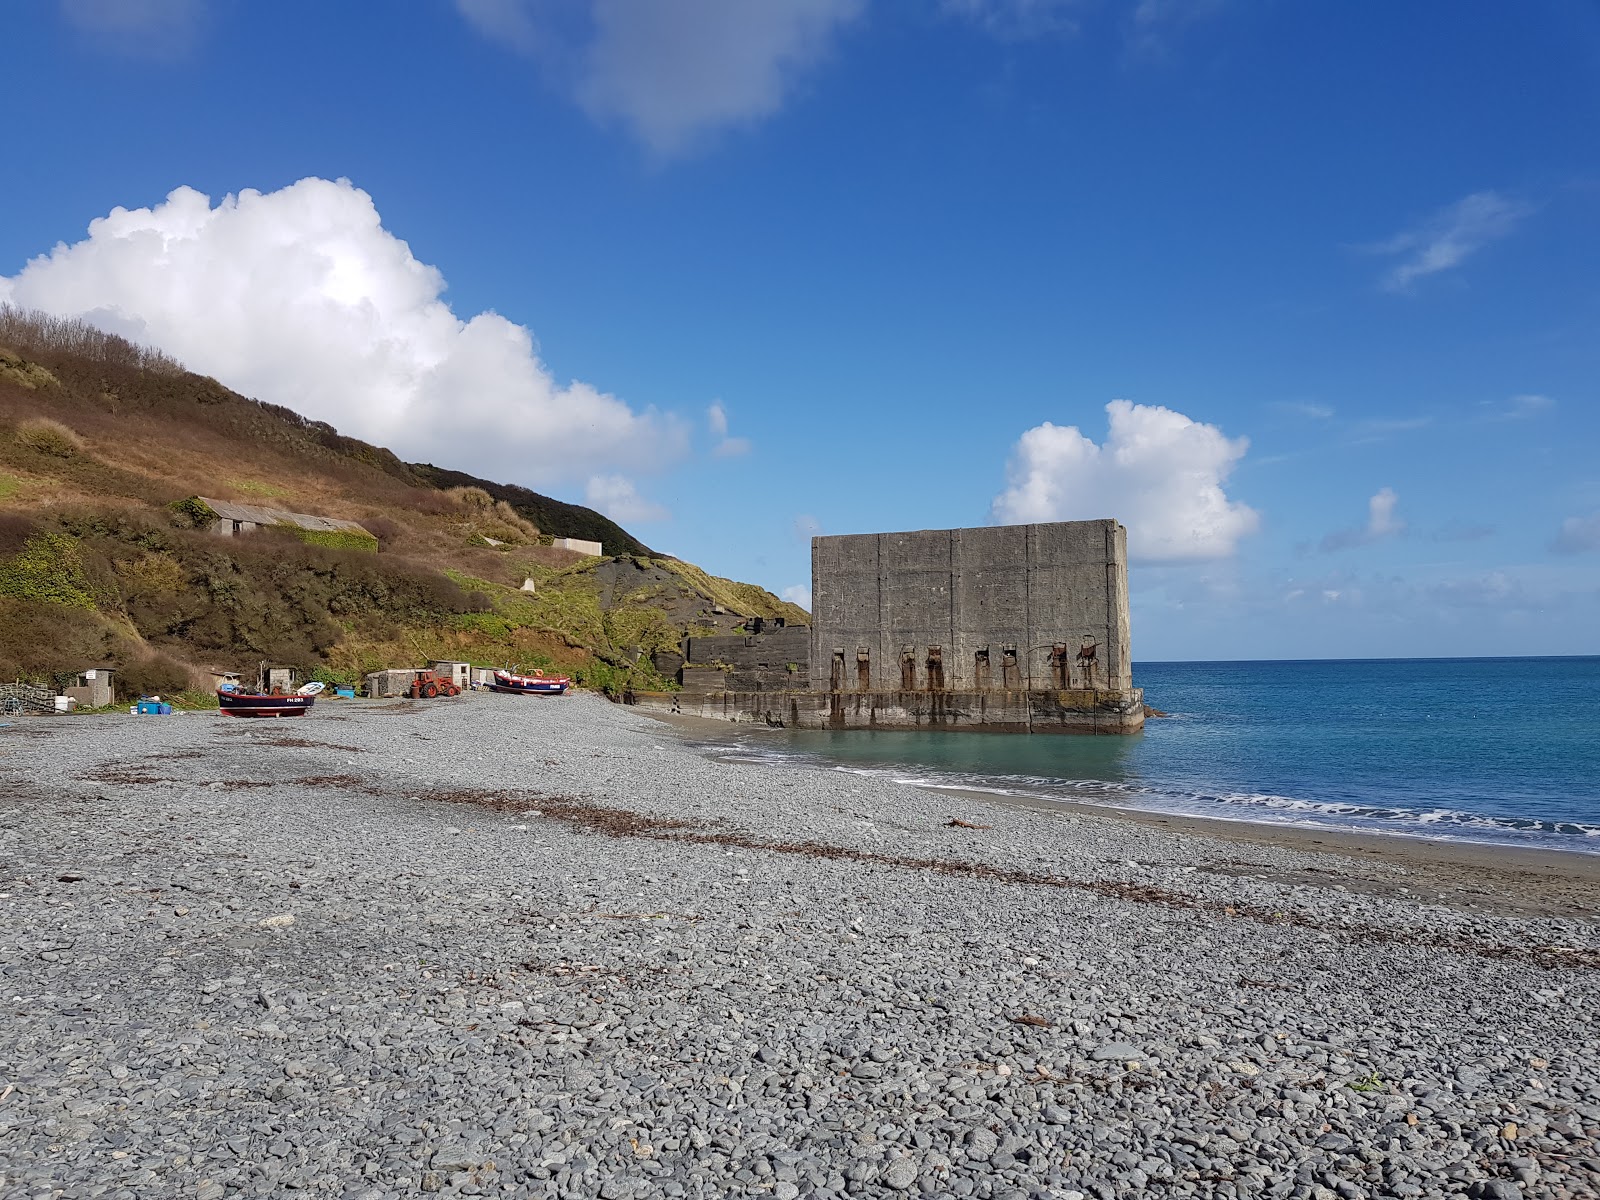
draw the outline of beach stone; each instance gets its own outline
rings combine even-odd
[[[882,1179],[887,1186],[898,1191],[908,1190],[915,1182],[920,1172],[918,1162],[909,1158],[899,1158],[890,1162],[883,1172]]]
[[[1424,875],[1447,868],[1392,846],[1379,862],[1258,833],[1245,839],[978,797],[960,811],[989,830],[951,850],[949,795],[783,759],[782,735],[751,727],[761,757],[682,744],[637,710],[583,694],[542,706],[475,693],[429,709],[352,705],[294,747],[207,716],[162,724],[76,716],[0,745],[0,890],[4,1144],[6,1187],[20,1195],[282,1196],[547,1195],[824,1197],[911,1195],[1074,1200],[1123,1196],[1584,1196],[1600,1183],[1588,1144],[1600,1127],[1600,1060],[1583,1018],[1600,1008],[1600,972],[1562,963],[1600,950],[1588,920],[1500,911],[1497,893],[1523,886],[1489,860],[1472,867],[1486,900],[1473,910],[1438,905]],[[95,785],[153,754],[169,784]],[[359,746],[359,786],[304,787],[308,778],[352,779],[351,752],[317,745]],[[257,924],[295,914],[297,937]],[[1127,861],[1138,862],[1139,891],[1125,892]],[[1085,1071],[1082,1059],[1140,1068]],[[266,786],[210,788],[219,777]]]
[[[980,1128],[971,1131],[967,1134],[964,1144],[967,1157],[981,1161],[987,1161],[998,1151],[999,1139],[990,1129]]]
[[[1123,1042],[1112,1042],[1099,1045],[1091,1052],[1091,1058],[1096,1061],[1126,1061],[1144,1058],[1144,1052],[1134,1045]]]

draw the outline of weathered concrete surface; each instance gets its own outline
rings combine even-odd
[[[1009,526],[813,538],[813,620],[810,682],[813,691],[869,696],[865,701],[830,704],[834,725],[870,724],[1030,727],[1103,727],[1105,712],[1117,713],[1116,725],[1133,730],[1143,724],[1131,677],[1125,528],[1110,519]],[[985,700],[956,700],[967,693]]]
[[[799,729],[894,729],[923,728],[989,732],[1132,733],[1143,729],[1144,717],[1141,688],[1122,692],[1066,691],[856,692],[691,690],[688,686],[680,693],[629,692],[627,702],[650,710],[732,721],[753,721]]]
[[[805,688],[809,677],[811,634],[809,626],[773,627],[757,634],[734,634],[685,638],[683,643],[685,660],[682,683],[687,690],[691,687],[691,674],[695,676],[694,690],[771,691]],[[690,668],[715,668],[721,677],[715,689],[701,686],[710,676],[704,671]]]

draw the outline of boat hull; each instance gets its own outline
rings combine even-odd
[[[243,717],[280,717],[304,715],[313,705],[314,697],[299,695],[263,695],[231,692],[218,692],[220,710],[230,716]]]
[[[554,682],[528,685],[516,685],[493,682],[484,685],[489,691],[506,694],[560,696],[569,689],[570,684],[564,682],[558,683]]]

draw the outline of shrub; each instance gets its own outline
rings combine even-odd
[[[382,516],[364,518],[361,523],[377,539],[380,549],[390,549],[397,540],[405,534],[406,528],[398,522]]]
[[[0,346],[0,380],[6,380],[33,391],[38,388],[59,386],[59,381],[55,375],[38,364],[29,361]]]
[[[95,608],[94,599],[76,539],[61,533],[41,532],[27,539],[20,551],[0,561],[0,595],[19,599],[72,607]]]
[[[169,654],[153,650],[130,658],[121,666],[115,678],[119,692],[128,698],[157,694],[165,696],[186,691],[196,686],[195,674],[192,669]]]
[[[50,684],[69,682],[64,676],[115,661],[124,644],[123,636],[111,623],[92,610],[84,608],[67,608],[41,601],[18,599],[0,595],[0,682],[16,680]]]
[[[19,427],[15,440],[24,447],[58,458],[72,458],[81,453],[84,447],[83,440],[72,430],[64,424],[49,418],[37,417],[23,422]]]
[[[196,529],[205,529],[221,517],[207,504],[197,496],[192,496],[185,499],[173,502],[168,506],[170,510],[183,526]]]

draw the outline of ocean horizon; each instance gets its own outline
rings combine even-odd
[[[740,758],[855,772],[914,786],[956,788],[1214,819],[1600,853],[1600,655],[1134,662],[1133,674],[1149,705],[1170,715],[1148,720],[1142,734],[1123,737],[918,731],[790,731],[723,749]]]

